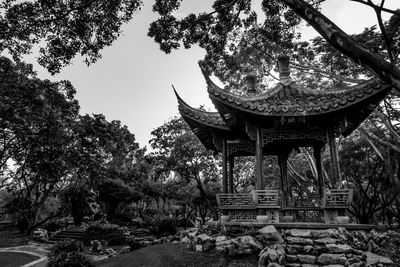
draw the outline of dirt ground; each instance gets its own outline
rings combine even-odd
[[[161,244],[143,248],[135,251],[112,258],[97,262],[96,266],[107,267],[117,267],[121,266],[132,267],[198,267],[233,267],[256,266],[258,259],[257,255],[253,256],[230,258],[226,258],[215,253],[209,253],[193,252],[186,249],[180,244]]]

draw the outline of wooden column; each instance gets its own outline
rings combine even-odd
[[[322,147],[319,145],[313,147],[314,157],[314,158],[316,162],[317,176],[318,188],[318,192],[321,198],[323,197],[324,184],[322,172],[321,152]]]
[[[234,193],[234,183],[233,178],[234,174],[233,176],[234,162],[234,158],[233,156],[229,156],[229,193]]]
[[[257,127],[256,144],[256,189],[258,190],[262,190],[263,188],[263,170],[262,166],[263,162],[263,148],[262,131],[260,127]]]
[[[281,179],[280,180],[281,184],[282,198],[282,207],[286,207],[289,193],[288,174],[287,168],[287,164],[288,154],[279,154],[278,157],[278,161],[280,168]]]
[[[228,185],[227,162],[227,143],[226,139],[223,139],[222,146],[222,169],[223,187],[223,193],[228,193]]]
[[[335,139],[334,132],[333,128],[329,128],[327,132],[330,151],[331,162],[332,168],[332,180],[331,178],[332,187],[334,188],[336,187],[339,180],[340,180],[339,173],[339,163],[337,155],[336,143]]]

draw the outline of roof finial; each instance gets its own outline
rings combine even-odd
[[[289,63],[290,61],[289,56],[285,55],[279,55],[278,58],[278,68],[280,81],[283,83],[286,83],[291,81],[290,76],[290,70]]]

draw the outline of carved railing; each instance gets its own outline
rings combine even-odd
[[[261,214],[268,215],[271,222],[279,222],[279,215],[278,211],[280,206],[279,190],[256,190],[251,193],[243,193],[233,194],[229,193],[221,194],[217,194],[217,200],[219,208],[223,213],[229,215],[231,220],[239,221],[248,220],[246,221],[256,220],[256,216],[262,211]]]
[[[330,189],[325,191],[323,202],[324,217],[325,223],[348,223],[350,219],[348,215],[348,210],[351,205],[353,197],[353,189]],[[337,217],[342,216],[342,221]]]
[[[330,189],[325,192],[324,199],[323,204],[324,202],[324,208],[337,208],[339,209],[344,208],[344,209],[348,208],[351,204],[353,196],[353,190],[351,189]]]

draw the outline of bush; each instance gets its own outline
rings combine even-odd
[[[83,246],[82,242],[78,241],[70,240],[65,240],[58,243],[51,248],[48,257],[48,267],[69,267],[73,266],[76,267],[93,267],[94,265],[91,260],[91,257],[83,253]]]
[[[175,235],[177,232],[177,222],[175,219],[169,218],[163,218],[158,226],[158,234],[161,235]]]
[[[58,254],[59,254],[63,252],[83,252],[84,249],[83,244],[82,242],[74,240],[64,240],[59,242],[58,242],[53,246],[51,248],[49,254],[49,258],[51,255]]]
[[[124,245],[126,242],[125,232],[124,228],[119,227],[118,225],[106,223],[97,223],[90,225],[86,230],[84,240],[85,244],[89,245],[92,240],[103,240],[108,241],[108,245],[112,246],[117,245]]]
[[[75,252],[68,252],[70,253],[63,252],[52,257],[49,257],[49,261],[47,265],[47,267],[92,267],[96,266],[91,262],[91,257],[81,252],[73,251]]]
[[[144,218],[143,227],[150,229],[153,234],[158,235],[172,235],[176,234],[177,230],[177,223],[178,223],[176,219],[163,216],[158,214],[152,215],[147,214]]]

